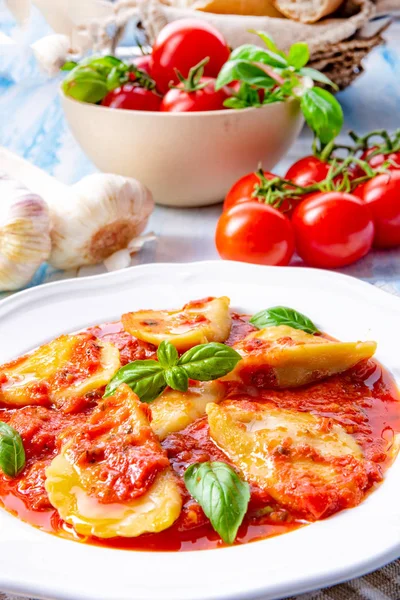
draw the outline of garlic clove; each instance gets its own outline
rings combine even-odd
[[[40,39],[31,45],[32,50],[39,65],[49,76],[53,76],[57,74],[62,66],[68,58],[68,54],[70,47],[70,40],[66,35],[58,34],[51,34]]]
[[[105,260],[116,252],[127,248],[132,239],[137,237],[143,232],[154,206],[154,201],[149,190],[135,179],[115,175],[99,173],[87,176],[71,187],[71,199],[67,206],[57,203],[52,204],[53,229],[52,234],[52,250],[49,262],[56,268],[67,269],[96,264]]]
[[[33,193],[16,181],[0,175],[0,291],[9,291],[19,289],[28,283],[41,263],[49,257],[51,244],[50,237],[50,221],[48,207],[41,197]]]
[[[148,234],[135,238],[129,243],[127,248],[116,252],[104,260],[104,265],[109,272],[123,269],[129,267],[131,264],[131,255],[139,251],[147,242],[155,240],[156,238],[155,233],[151,232]]]

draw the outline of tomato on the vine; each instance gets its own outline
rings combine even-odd
[[[104,106],[114,108],[143,111],[159,111],[162,99],[158,94],[153,91],[131,83],[127,83],[120,87],[113,90],[108,93],[101,103]]]
[[[258,200],[253,195],[255,188],[263,183],[259,172],[253,172],[244,176],[235,183],[229,191],[224,201],[223,210],[227,210],[237,203]],[[273,179],[277,176],[267,171],[263,171],[263,175],[268,181]]]
[[[369,209],[361,199],[351,194],[332,191],[334,192],[317,193],[306,198],[295,210],[292,221],[295,234],[297,251],[306,263],[312,266],[326,268],[342,267],[352,263],[366,255],[371,248],[374,236],[374,224]]]
[[[170,83],[177,84],[178,80],[176,69],[186,78],[191,68],[207,57],[210,57],[204,71],[205,76],[217,77],[221,68],[229,58],[230,52],[229,46],[220,32],[209,23],[195,19],[180,19],[166,25],[159,34],[153,46],[151,68],[151,75],[156,82],[158,88],[163,94],[168,91]]]
[[[371,212],[375,227],[374,246],[378,248],[388,248],[395,247],[400,245],[400,170],[394,170],[386,174],[377,175],[372,179],[358,186],[354,192],[358,196],[367,204]]]
[[[215,89],[215,78],[203,77],[199,81],[200,84],[205,86],[198,89],[190,90],[180,86],[170,89],[164,97],[161,104],[160,110],[163,112],[195,112],[220,110],[224,109],[224,101],[231,96],[229,89],[223,88],[217,91]]]
[[[330,164],[321,160],[314,156],[310,155],[302,158],[294,163],[287,172],[285,178],[300,186],[305,187],[318,183],[326,179],[330,168]]]
[[[287,265],[290,261],[294,251],[294,236],[291,222],[282,213],[270,206],[261,202],[245,202],[233,206],[222,213],[217,225],[215,242],[218,252],[223,259],[268,265]]]

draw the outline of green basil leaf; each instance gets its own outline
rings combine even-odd
[[[173,366],[165,371],[165,378],[166,382],[172,389],[177,390],[185,393],[188,389],[189,382],[189,378],[185,370],[181,367],[177,366]]]
[[[222,68],[217,78],[216,89],[219,89],[233,81],[239,81],[262,88],[268,89],[273,87],[277,83],[264,72],[262,68],[245,60],[235,60],[233,61],[228,61]]]
[[[220,343],[209,343],[193,347],[182,355],[178,362],[178,366],[181,366],[186,372],[189,378],[201,381],[207,381],[216,379],[229,373],[242,358],[240,354],[230,347]]]
[[[0,468],[5,474],[11,477],[15,477],[24,468],[26,460],[24,447],[22,439],[19,433],[13,428],[4,422],[0,422]]]
[[[114,394],[117,389],[122,383],[126,383],[139,397],[142,402],[150,402],[159,396],[166,386],[165,375],[165,371],[158,361],[152,360],[137,360],[126,365],[119,370],[110,381],[105,390],[104,397],[108,397]]]
[[[257,63],[262,63],[272,67],[281,68],[288,68],[288,61],[285,57],[270,50],[261,48],[255,45],[245,44],[235,49],[231,54],[228,63],[232,60],[245,60]]]
[[[178,352],[173,344],[166,340],[163,340],[157,350],[157,357],[159,362],[163,368],[167,369],[176,365],[179,357]]]
[[[277,46],[271,37],[265,32],[257,30],[249,30],[250,33],[253,33],[260,37],[263,41],[264,42],[268,49],[286,59],[285,53],[281,51]]]
[[[106,75],[114,68],[117,67],[127,70],[129,66],[119,59],[115,57],[110,55],[105,56],[92,56],[85,59],[80,62],[80,66],[89,66]]]
[[[309,318],[303,314],[293,309],[282,306],[277,306],[259,312],[250,319],[250,323],[259,329],[271,326],[286,325],[296,329],[302,330],[308,333],[313,334],[319,332],[317,328]]]
[[[75,68],[78,64],[77,62],[73,61],[66,61],[60,69],[62,71],[70,71]]]
[[[342,109],[339,103],[330,92],[321,88],[314,88],[306,91],[301,98],[301,109],[308,124],[318,137],[322,144],[327,144],[339,134],[344,122],[344,118]]]
[[[96,103],[103,99],[108,92],[106,78],[101,74],[91,67],[79,65],[69,72],[63,82],[62,87],[65,94],[72,97],[77,100],[90,103]]]
[[[240,526],[246,513],[250,497],[250,489],[248,483],[241,480],[233,469],[228,465],[222,462],[193,463],[185,472],[184,479],[186,487],[195,500],[199,503],[215,530],[227,544],[233,544]]]
[[[129,79],[126,73],[122,73],[118,67],[113,67],[109,73],[106,80],[107,88],[109,92],[119,87],[128,81]]]
[[[328,85],[335,89],[338,89],[338,86],[333,82],[323,73],[313,68],[309,67],[304,67],[298,70],[298,75],[311,78],[314,81]]]
[[[300,42],[293,44],[290,48],[288,56],[288,61],[289,65],[294,67],[296,69],[300,69],[305,66],[308,62],[310,56],[308,46],[305,42]]]

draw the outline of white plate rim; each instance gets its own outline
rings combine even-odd
[[[324,521],[286,535],[248,545],[210,551],[166,554],[124,552],[79,544],[38,531],[0,510],[0,547],[3,565],[0,571],[0,588],[8,592],[55,600],[237,600],[261,597],[271,600],[338,583],[376,569],[400,556],[400,511],[395,500],[400,493],[400,461],[396,460],[384,482],[361,506]],[[278,268],[217,261],[195,263],[142,265],[114,273],[50,283],[18,293],[0,302],[0,337],[2,324],[9,332],[14,322],[19,328],[32,310],[47,320],[60,298],[83,308],[90,299],[104,296],[104,307],[116,285],[129,288],[136,285],[153,293],[157,286],[155,279],[172,281],[165,293],[171,297],[181,284],[188,286],[186,300],[194,298],[190,288],[208,285],[214,289],[224,284],[242,286],[264,289],[264,280],[268,285],[268,292],[288,294],[293,287],[299,297],[309,288],[316,295],[330,293],[360,301],[360,317],[354,312],[353,321],[366,314],[385,332],[385,345],[390,345],[390,331],[393,318],[400,319],[400,300],[369,284],[342,274],[312,269],[290,267]],[[38,333],[24,330],[25,337],[12,342],[20,353],[42,342],[36,338]],[[400,368],[388,346],[386,363],[400,383]],[[76,315],[66,315],[66,320],[76,319],[76,330],[83,325]],[[163,299],[152,297],[152,303],[163,307]],[[383,508],[385,514],[374,520],[373,516]],[[175,574],[177,567],[183,572],[178,582]],[[149,577],[156,567],[159,577]],[[19,571],[17,562],[21,559],[23,568]],[[132,567],[136,578],[132,583]]]

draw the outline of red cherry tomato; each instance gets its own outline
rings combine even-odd
[[[162,98],[153,91],[128,83],[108,93],[106,97],[102,100],[101,104],[108,107],[132,110],[145,111],[159,111]]]
[[[388,248],[395,247],[400,245],[400,170],[394,170],[387,174],[382,174],[357,187],[354,193],[362,199],[369,206],[375,226],[375,231],[374,246],[378,248]]]
[[[363,201],[354,195],[339,192],[316,193],[305,199],[295,210],[292,221],[295,233],[297,251],[306,263],[312,266],[326,268],[342,267],[356,261],[368,253],[372,245],[374,234],[374,224],[369,210]]]
[[[175,68],[186,78],[190,69],[205,58],[209,57],[209,62],[205,65],[204,76],[216,77],[224,63],[228,60],[230,50],[222,34],[215,28],[206,22],[195,19],[180,19],[166,25],[158,35],[153,47],[151,69],[151,74],[155,81],[159,90],[163,93],[167,93],[171,80],[175,85],[178,81]]]
[[[371,147],[363,152],[360,156],[361,160],[367,161],[369,165],[372,169],[377,169],[382,166],[385,162],[389,161],[394,164],[388,165],[387,169],[390,170],[400,169],[400,151],[388,153],[388,154],[379,153],[369,158],[372,153],[377,150],[377,147]],[[365,176],[365,172],[360,165],[355,165],[352,170],[352,177],[353,179]]]
[[[278,211],[270,206],[259,202],[251,202],[236,204],[222,213],[217,225],[215,243],[220,256],[224,259],[267,265],[288,265],[294,250],[294,237],[291,223],[288,218]]]
[[[215,79],[207,77],[201,77],[199,84],[208,83],[204,88],[191,91],[186,91],[180,87],[170,89],[164,97],[162,101],[160,110],[164,112],[191,112],[221,110],[224,109],[224,101],[231,96],[230,90],[225,87],[217,91],[215,89]]]
[[[260,176],[255,172],[246,175],[236,182],[229,191],[225,199],[223,207],[224,211],[230,208],[237,203],[258,200],[252,196],[256,186],[261,184]],[[277,176],[264,170],[264,177],[269,180],[273,179]]]
[[[147,54],[138,57],[133,60],[133,64],[139,69],[150,75],[151,73],[151,66],[152,58],[151,54]]]
[[[368,162],[371,167],[375,169],[381,166],[385,161],[390,161],[396,164],[391,165],[387,168],[392,169],[400,168],[400,151],[395,152],[391,152],[386,154],[380,153],[370,158]],[[376,146],[364,151],[360,158],[363,160],[367,160],[370,155],[376,150]]]
[[[327,177],[330,167],[328,163],[322,161],[316,157],[312,156],[306,156],[292,165],[287,172],[285,178],[300,186],[306,187],[322,181]]]

